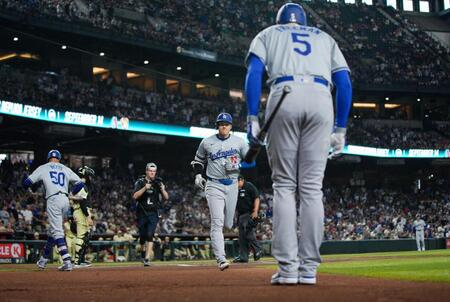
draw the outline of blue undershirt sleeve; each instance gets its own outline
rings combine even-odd
[[[262,79],[264,71],[264,65],[260,58],[251,53],[247,61],[248,68],[245,83],[245,94],[247,105],[248,111],[248,115],[258,115],[259,110],[261,93],[262,89]]]
[[[341,128],[346,128],[349,114],[352,102],[352,86],[348,70],[341,70],[332,74],[332,80],[336,88],[336,121],[335,126]]]

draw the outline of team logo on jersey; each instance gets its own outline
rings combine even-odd
[[[229,149],[231,150],[222,151],[218,151],[215,153],[211,153],[210,155],[210,159],[214,161],[215,160],[221,158],[230,156],[234,155],[238,153],[238,150],[233,148]]]

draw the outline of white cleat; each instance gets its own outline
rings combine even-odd
[[[285,277],[280,274],[280,272],[278,272],[271,276],[271,284],[274,285],[296,285],[298,282],[298,278],[296,277]]]
[[[59,266],[58,269],[60,271],[72,271],[73,267],[72,263],[70,261],[66,261],[62,264],[64,265]]]
[[[218,265],[219,269],[222,271],[223,271],[228,268],[229,268],[230,265],[228,261],[226,260],[221,261]]]
[[[47,264],[49,260],[43,257],[40,257],[39,261],[36,264],[39,269],[45,269]]]
[[[299,284],[311,285],[315,285],[317,282],[316,277],[314,276],[299,276],[298,281]]]

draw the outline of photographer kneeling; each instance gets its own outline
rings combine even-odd
[[[163,200],[167,201],[169,197],[162,179],[160,177],[156,177],[157,167],[155,163],[148,163],[146,166],[146,175],[138,179],[135,184],[133,198],[137,203],[137,217],[140,239],[140,243],[142,247],[142,255],[144,266],[149,266],[153,250],[153,238],[159,218],[160,196],[162,196]]]

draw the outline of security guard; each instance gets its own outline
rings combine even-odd
[[[160,207],[160,194],[166,202],[169,198],[169,197],[164,184],[160,177],[156,177],[157,167],[155,163],[148,163],[146,167],[146,175],[138,179],[135,184],[133,198],[137,203],[137,217],[140,239],[140,244],[146,252],[142,253],[144,266],[150,266],[150,259],[153,253],[153,238],[159,219],[159,215],[158,211]]]
[[[256,226],[256,221],[258,217],[259,208],[260,204],[259,193],[256,187],[251,183],[245,180],[243,176],[239,174],[238,181],[238,186],[239,188],[237,206],[239,229],[239,243],[240,255],[232,261],[235,263],[248,263],[249,246],[254,250],[254,261],[260,260],[262,253],[261,247],[256,238],[256,234],[255,230]]]

